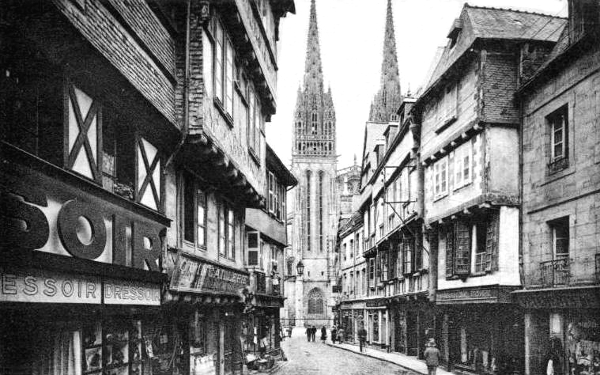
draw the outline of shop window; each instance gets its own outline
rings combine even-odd
[[[438,199],[444,197],[448,192],[448,187],[447,180],[448,158],[444,156],[444,158],[435,163],[433,167],[434,173],[434,199]]]
[[[62,166],[64,162],[63,138],[64,134],[63,109],[63,79],[62,72],[47,62],[39,59],[23,45],[11,45],[7,37],[3,51],[3,58],[0,62],[0,137],[5,141],[23,150],[39,157],[57,166]]]
[[[183,174],[183,198],[182,202],[183,226],[184,240],[194,247],[198,250],[206,250],[207,221],[207,202],[206,195],[199,185],[196,179],[191,174],[187,172]]]
[[[568,167],[568,105],[563,106],[546,117],[550,136],[550,160],[548,166],[550,172],[555,172]]]

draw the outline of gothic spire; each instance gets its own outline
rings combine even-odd
[[[383,48],[383,58],[381,70],[381,84],[379,92],[375,95],[374,100],[371,106],[369,121],[380,122],[388,122],[396,112],[402,100],[400,85],[398,63],[396,51],[396,46],[392,10],[391,0],[388,0],[387,5],[386,23],[385,30]]]
[[[307,40],[307,49],[305,65],[304,87],[305,89],[314,88],[318,92],[323,92],[323,79],[321,58],[320,53],[319,38],[317,20],[315,0],[311,0],[310,16],[309,21],[309,28]]]

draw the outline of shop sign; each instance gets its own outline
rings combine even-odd
[[[241,272],[226,268],[194,258],[179,252],[170,285],[170,289],[181,292],[194,292],[198,293],[207,292],[213,292],[238,293],[245,287],[249,286],[249,276]]]
[[[0,186],[0,206],[11,214],[0,216],[3,234],[0,238],[0,246],[7,248],[35,250],[105,263],[110,263],[155,271],[160,271],[161,240],[160,233],[166,228],[162,224],[155,222],[129,210],[93,195],[77,187],[34,171],[16,171],[1,175],[3,182]]]
[[[387,306],[387,299],[377,299],[372,301],[368,300],[366,302],[366,307],[382,307]]]
[[[457,303],[489,302],[506,303],[511,301],[509,290],[500,290],[497,286],[495,287],[449,290],[438,290],[436,294],[436,301],[438,304]]]
[[[104,280],[103,289],[104,303],[108,305],[136,305],[159,306],[161,299],[161,293],[159,285],[136,282],[116,280]]]
[[[73,303],[100,304],[102,291],[101,287],[100,278],[91,276],[71,275],[63,273],[51,273],[36,269],[30,269],[8,270],[4,268],[0,268],[0,301],[5,302],[55,303]]]

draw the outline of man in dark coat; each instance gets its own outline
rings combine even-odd
[[[366,341],[367,333],[367,332],[364,327],[364,322],[363,324],[362,322],[361,327],[358,332],[359,342],[360,352],[362,352]]]
[[[312,328],[311,326],[307,326],[306,331],[307,341],[311,341],[312,332]]]

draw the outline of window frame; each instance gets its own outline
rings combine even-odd
[[[568,148],[568,106],[565,104],[548,115],[546,119],[549,126],[550,136],[550,162],[555,162],[564,159],[568,159]],[[561,142],[556,142],[557,126],[560,122],[560,126]],[[561,151],[560,155],[556,155],[556,147],[560,143]]]
[[[472,160],[473,156],[472,149],[472,145],[470,141],[468,141],[454,150],[454,191],[468,185],[472,182],[472,168],[473,164]],[[468,176],[469,177],[465,178],[465,173],[468,169]]]
[[[447,156],[435,162],[433,166],[434,188],[434,200],[438,200],[448,195],[448,158]],[[441,187],[444,186],[444,189]]]
[[[207,247],[208,203],[208,196],[206,189],[194,175],[188,171],[184,171],[180,174],[181,182],[181,189],[180,209],[182,232],[181,239],[183,244],[196,250],[206,251]],[[193,242],[186,238],[187,233],[186,222],[186,211],[185,207],[190,203],[186,201],[186,190],[189,180],[191,180],[192,202],[191,202],[193,218],[192,220],[193,234]],[[203,201],[204,216],[201,224],[199,218],[199,211],[201,200]],[[200,228],[203,228],[203,235],[204,243],[200,243],[199,239]],[[202,198],[200,196],[201,192]]]

